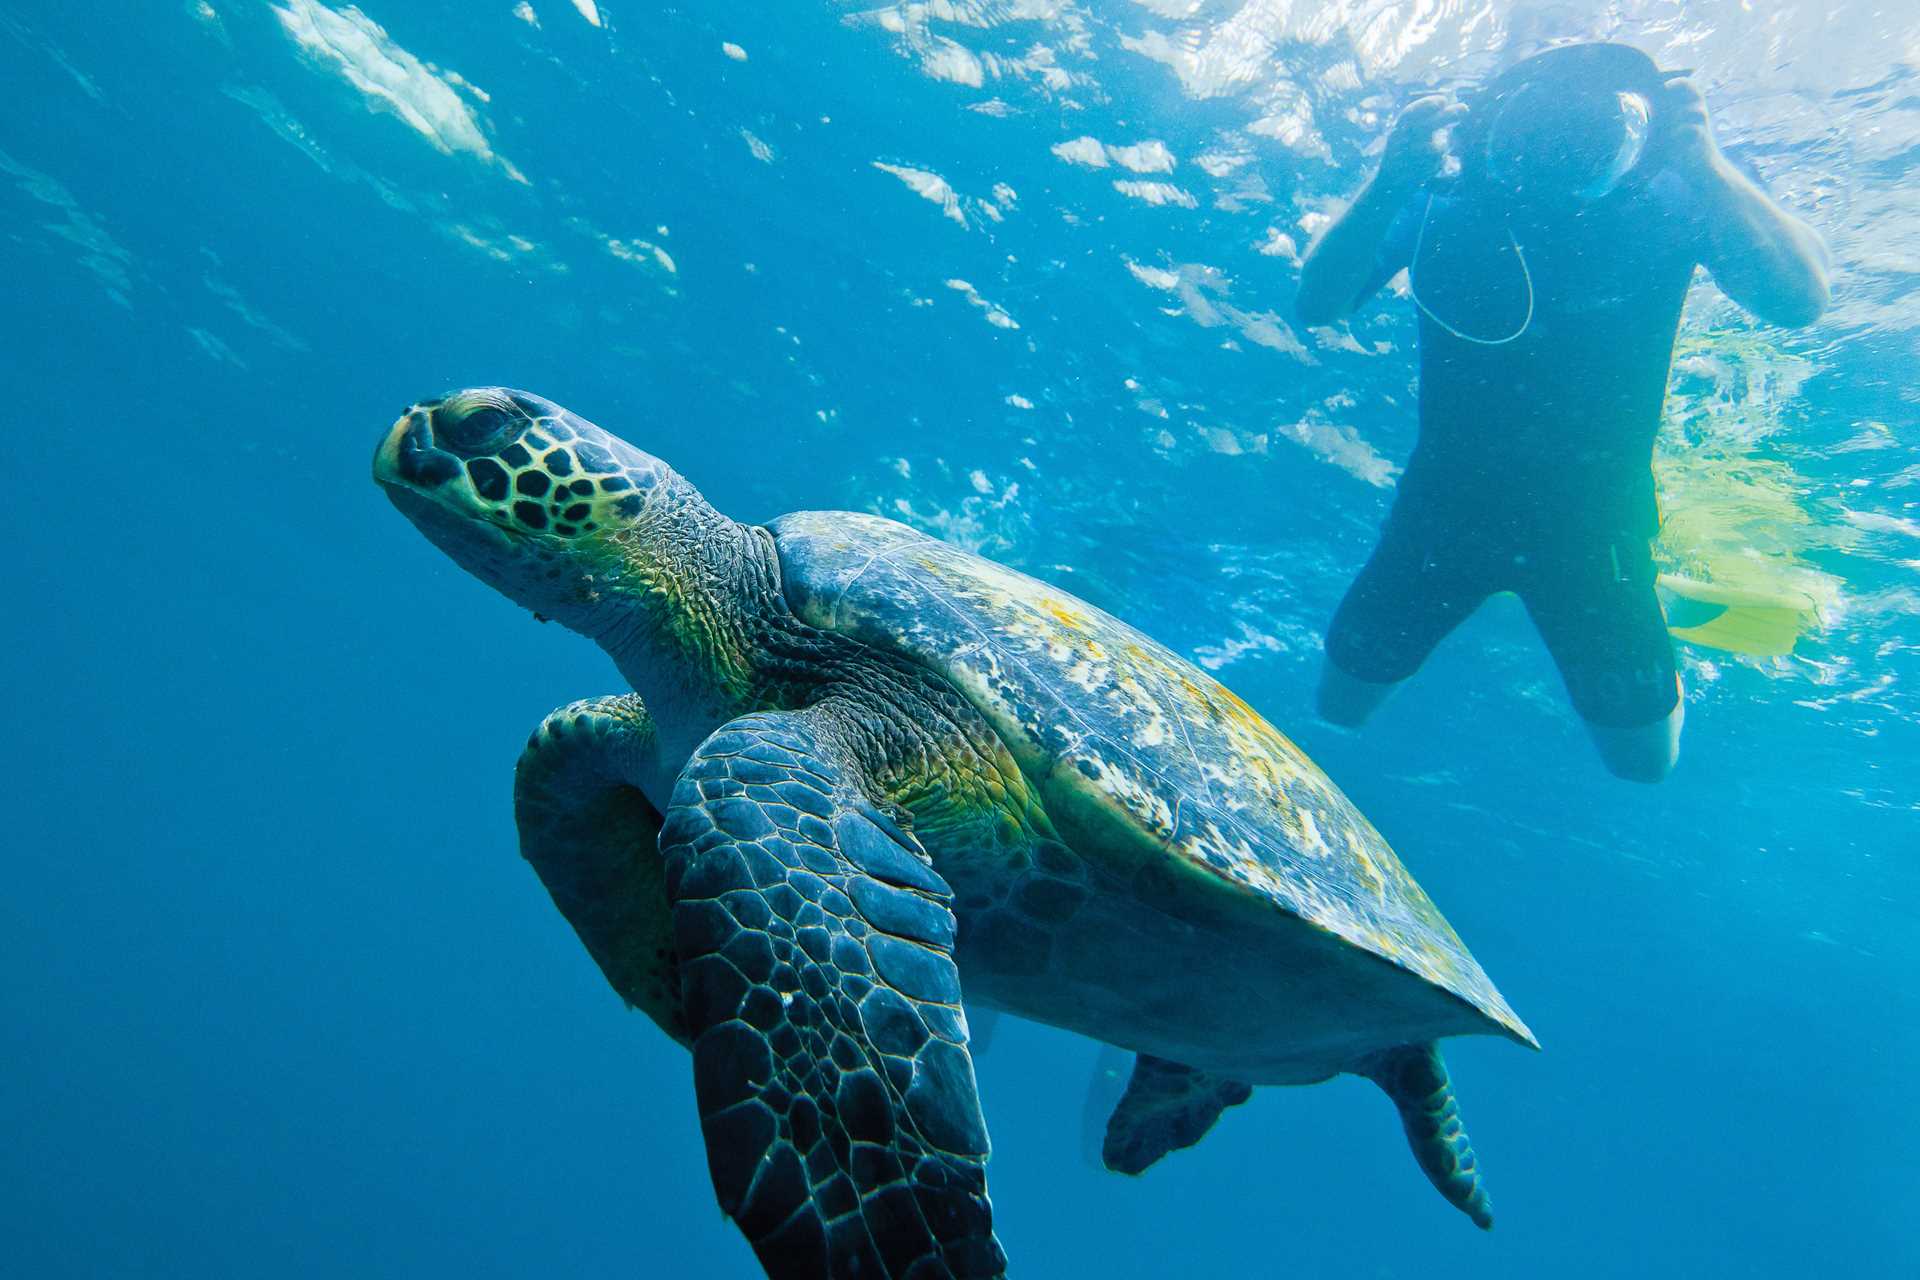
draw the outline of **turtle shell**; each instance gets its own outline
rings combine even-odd
[[[1054,587],[884,518],[845,512],[800,512],[772,522],[787,601],[808,624],[897,652],[945,676],[987,719],[1040,791],[1057,822],[1148,846],[1192,867],[1224,892],[1266,902],[1351,946],[1373,954],[1459,997],[1516,1039],[1533,1044],[1531,1035],[1379,833],[1310,759],[1247,704],[1197,667],[1118,619]]]

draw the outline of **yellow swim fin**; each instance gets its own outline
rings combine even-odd
[[[1767,591],[1735,588],[1672,574],[1660,574],[1657,581],[1668,616],[1670,634],[1683,641],[1735,653],[1759,657],[1783,656],[1791,653],[1797,640],[1818,618],[1817,604],[1810,596],[1789,590]]]

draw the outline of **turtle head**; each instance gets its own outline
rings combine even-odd
[[[642,595],[651,570],[649,525],[680,525],[689,503],[711,513],[695,490],[662,462],[543,398],[503,388],[475,388],[412,405],[385,434],[374,456],[373,477],[408,520],[461,566],[527,608],[598,639],[618,625],[623,608]]]

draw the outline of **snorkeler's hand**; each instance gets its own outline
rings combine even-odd
[[[1388,136],[1377,180],[1396,188],[1410,190],[1431,178],[1438,172],[1447,152],[1446,133],[1467,111],[1466,106],[1439,95],[1431,95],[1416,100],[1407,106],[1396,120]]]
[[[1695,176],[1721,163],[1720,152],[1713,138],[1709,116],[1702,91],[1686,72],[1671,72],[1665,76],[1661,98],[1656,110],[1664,119],[1673,163],[1683,173]]]

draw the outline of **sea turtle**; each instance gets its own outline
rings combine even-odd
[[[1484,1227],[1491,1213],[1435,1040],[1482,1033],[1534,1040],[1374,828],[1297,748],[1225,687],[1137,630],[1058,589],[886,519],[844,512],[796,512],[759,527],[727,519],[666,464],[545,399],[483,387],[411,406],[377,447],[374,476],[401,511],[455,561],[520,604],[599,642],[635,691],[570,704],[539,725],[518,763],[514,801],[522,851],[617,993],[692,1052],[695,1094],[717,1197],[774,1277],[992,1277],[1005,1271],[984,1188],[988,1149],[962,1001],[1005,1009],[1135,1051],[1134,1075],[1107,1128],[1106,1163],[1132,1172],[1194,1140],[1255,1085],[1310,1084],[1346,1071],[1375,1080],[1395,1102],[1419,1164],[1444,1196]]]

